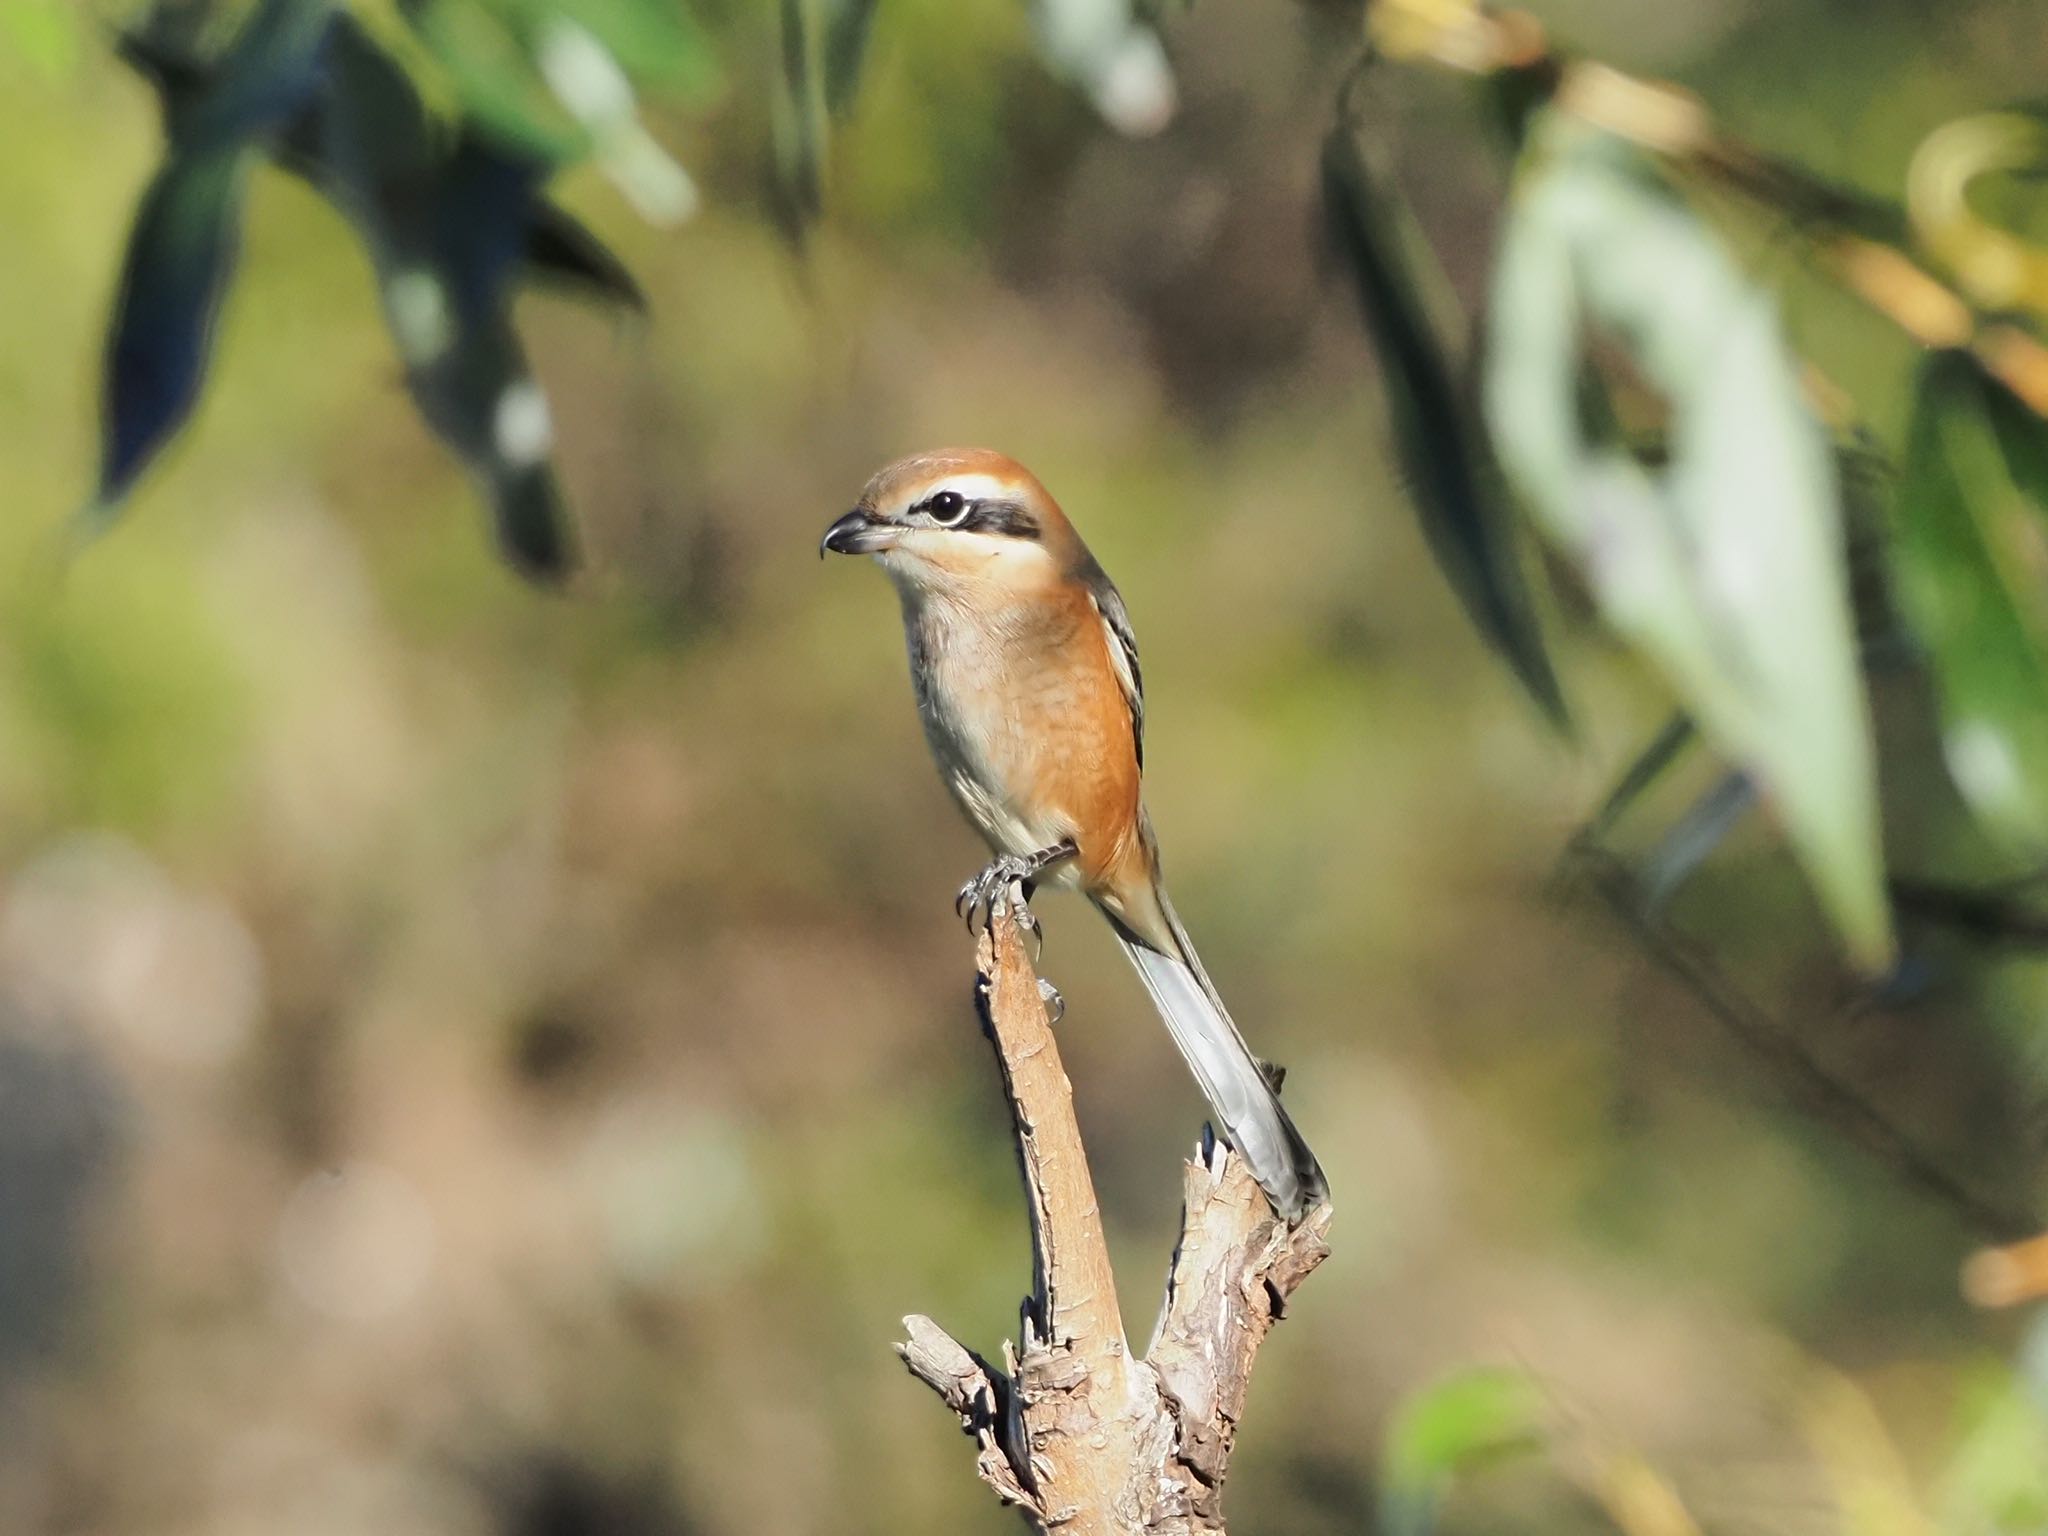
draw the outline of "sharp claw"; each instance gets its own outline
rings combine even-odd
[[[1050,981],[1041,977],[1038,981],[1038,988],[1042,1001],[1048,1010],[1051,1023],[1058,1024],[1063,1018],[1066,1005],[1063,997],[1058,988]]]
[[[955,910],[971,932],[991,924],[999,907],[1013,913],[1019,927],[1035,936],[1038,945],[1034,955],[1042,953],[1043,933],[1029,907],[1024,884],[1040,864],[1014,855],[1001,855],[968,880],[956,893]]]

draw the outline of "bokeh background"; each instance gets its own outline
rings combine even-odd
[[[951,892],[984,857],[931,774],[909,701],[894,602],[877,572],[813,557],[819,533],[882,460],[941,442],[999,445],[1040,472],[1124,589],[1145,651],[1153,807],[1178,903],[1242,1024],[1276,1058],[1338,1192],[1334,1255],[1262,1358],[1229,1497],[1244,1532],[1374,1530],[1389,1419],[1421,1384],[1477,1360],[1527,1365],[1587,1445],[1640,1454],[1713,1532],[1853,1530],[1852,1507],[1940,1521],[1958,1442],[2001,1390],[2022,1323],[1966,1307],[1955,1274],[1982,1233],[1816,1112],[1554,867],[1560,850],[1667,708],[1652,682],[1566,611],[1561,655],[1581,734],[1556,740],[1474,638],[1422,549],[1388,458],[1377,380],[1348,292],[1317,265],[1315,157],[1359,33],[1349,8],[1204,2],[1164,19],[1182,110],[1160,137],[1123,141],[1031,61],[1019,7],[911,0],[883,7],[859,113],[837,149],[827,219],[794,251],[763,194],[770,8],[723,7],[724,90],[708,110],[659,124],[707,196],[685,228],[649,229],[594,175],[562,190],[640,274],[653,310],[636,324],[540,297],[523,304],[588,562],[568,592],[536,593],[498,564],[468,486],[407,405],[360,252],[311,192],[264,174],[207,401],[118,528],[66,568],[54,548],[94,466],[96,360],[127,218],[159,146],[152,98],[93,39],[66,65],[0,49],[0,1514],[4,1532],[522,1535],[1009,1530],[947,1419],[888,1352],[909,1310],[993,1351],[1029,1278],[1023,1210]],[[1911,987],[1859,994],[1765,826],[1720,849],[1673,910],[1734,978],[1972,1187],[2027,1204],[2042,1151],[2040,978],[2031,964],[1935,947]],[[2037,3],[1561,0],[1536,12],[1589,53],[1696,85],[1735,131],[1831,174],[1894,193],[1912,144],[1944,118],[2039,90],[2048,44]],[[1046,960],[1134,1329],[1152,1316],[1200,1104],[1107,934],[1080,903],[1048,899]],[[1482,282],[1502,170],[1467,98],[1422,80],[1393,103],[1412,191],[1463,285]],[[1444,1530],[1607,1530],[1585,1483],[1551,1457],[1461,1484],[1440,1513]],[[1894,409],[1903,346],[1786,270],[1793,333]],[[1937,805],[1907,822],[1907,857],[1954,827]]]

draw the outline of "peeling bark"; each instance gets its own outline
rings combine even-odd
[[[1206,1132],[1185,1170],[1183,1219],[1157,1328],[1144,1358],[1133,1358],[1124,1330],[1094,1188],[1046,1005],[1011,911],[999,905],[978,945],[977,1003],[1011,1107],[1033,1237],[1033,1291],[1023,1304],[1018,1343],[1005,1345],[1001,1370],[966,1348],[925,1316],[905,1318],[909,1339],[897,1348],[910,1371],[937,1393],[977,1444],[977,1470],[1002,1500],[1020,1507],[1038,1529],[1073,1536],[1181,1536],[1224,1531],[1221,1496],[1256,1353],[1298,1285],[1327,1255],[1328,1205],[1291,1228],[1277,1218],[1241,1160]]]

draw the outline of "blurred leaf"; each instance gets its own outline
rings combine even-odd
[[[453,83],[468,117],[514,150],[554,165],[578,159],[590,148],[587,135],[571,121],[541,75],[529,42],[507,12],[482,0],[427,0],[414,14],[419,32]]]
[[[796,239],[821,216],[829,132],[818,9],[823,0],[779,0],[781,71],[771,119],[776,187],[786,233]]]
[[[644,296],[623,263],[576,219],[536,194],[545,164],[465,128],[452,129],[431,115],[405,69],[347,14],[334,25],[320,99],[304,103],[270,146],[280,164],[320,189],[360,231],[376,265],[385,312],[406,369],[406,383],[428,424],[461,455],[492,503],[502,547],[528,575],[557,575],[571,563],[564,510],[550,463],[550,413],[510,323],[510,287],[515,277],[542,278],[603,299],[644,307]],[[158,85],[174,133],[205,107],[215,83],[211,71],[143,38],[130,38],[123,53]]]
[[[777,208],[785,233],[795,241],[822,215],[832,126],[850,113],[878,0],[779,0],[780,75],[772,101],[773,168]]]
[[[643,313],[648,307],[646,294],[623,261],[574,216],[546,199],[536,199],[524,246],[524,257],[529,275],[601,301],[616,302]],[[469,145],[472,154],[484,152],[482,145]]]
[[[641,124],[636,97],[623,69],[602,41],[575,21],[560,16],[545,23],[538,34],[537,51],[541,71],[561,104],[588,133],[597,164],[648,222],[663,225],[675,224],[695,213],[699,199],[693,180]]]
[[[2010,1373],[2002,1372],[1968,1400],[1963,1411],[1967,1421],[1939,1476],[1935,1494],[1942,1530],[1999,1533],[2037,1532],[2048,1528],[2048,1413]]]
[[[551,201],[536,198],[525,243],[526,276],[599,300],[645,311],[646,295],[619,257],[575,217]],[[152,37],[133,33],[120,38],[120,55],[158,88],[167,124],[175,126],[203,95],[213,76],[204,65],[169,49]],[[309,101],[267,147],[278,165],[336,201],[344,200],[349,192],[340,186],[320,107]],[[428,130],[421,115],[426,111],[406,72],[394,62],[387,78],[386,110],[423,142],[447,142],[447,150],[481,158],[519,158],[464,127]],[[380,44],[351,13],[336,20],[339,29],[358,32],[360,45],[383,52]]]
[[[852,110],[876,13],[880,7],[880,0],[833,0],[829,7],[823,49],[824,99],[828,111],[834,119],[844,119]]]
[[[1177,86],[1158,33],[1135,16],[1129,0],[1033,0],[1030,19],[1041,57],[1052,72],[1082,89],[1105,122],[1119,133],[1134,137],[1150,136],[1166,127],[1177,109]]]
[[[1607,620],[1657,662],[1709,740],[1750,775],[1780,820],[1820,899],[1858,965],[1876,972],[1888,964],[1894,948],[1882,877],[1874,765],[1848,598],[1838,493],[1828,439],[1808,411],[1769,296],[1748,282],[1702,223],[1650,176],[1637,154],[1594,131],[1548,115],[1537,124],[1496,267],[1484,404],[1504,464],[1547,535],[1580,565]],[[1670,463],[1656,474],[1621,448],[1588,436],[1579,397],[1589,326],[1613,337],[1670,405]]]
[[[1946,352],[1932,355],[1922,367],[1897,504],[1898,541],[1895,555],[1905,607],[1931,655],[1941,700],[1946,757],[1958,789],[1989,830],[2016,850],[2038,854],[2048,847],[2048,597],[2044,597],[2043,536],[2048,530],[2048,427],[1986,375],[1966,353]]]
[[[1969,206],[1971,184],[1992,173],[2048,169],[2048,121],[2025,112],[2010,111],[1969,116],[1946,123],[1927,136],[1914,154],[1908,173],[1908,211],[1920,240],[1953,275],[1959,287],[1976,305],[1993,310],[2026,309],[2048,318],[2048,252],[1982,217]]]
[[[88,512],[89,521],[102,521],[112,515],[150,459],[184,423],[197,399],[212,348],[214,321],[230,275],[239,226],[242,169],[238,150],[186,156],[157,173],[143,196],[130,237],[105,366],[103,452],[95,505]]]
[[[252,150],[286,123],[312,92],[331,13],[326,0],[269,0],[251,16],[206,86],[166,119],[171,140],[164,160],[141,199],[130,235],[108,340],[104,371],[102,460],[94,501],[80,521],[88,529],[109,519],[154,455],[187,420],[202,387],[220,303],[230,279],[239,235],[243,182]]]
[[[524,14],[536,35],[555,19],[571,22],[597,39],[623,68],[653,87],[681,101],[702,102],[716,85],[718,71],[711,43],[682,0],[507,0],[514,8]]]
[[[398,66],[357,29],[338,28],[321,140],[331,152],[336,199],[361,229],[375,261],[383,304],[415,402],[432,428],[463,458],[493,506],[500,543],[509,559],[529,576],[559,576],[571,563],[564,511],[550,460],[552,421],[545,396],[532,375],[510,321],[510,285],[529,247],[541,166],[467,138],[448,145]]]
[[[0,0],[0,42],[22,56],[47,79],[66,77],[75,69],[80,52],[79,13],[68,0]]]
[[[1395,442],[1428,545],[1472,621],[1553,723],[1566,723],[1565,705],[1532,608],[1492,447],[1456,377],[1455,346],[1435,317],[1425,289],[1425,271],[1444,286],[1395,180],[1372,162],[1362,135],[1349,122],[1341,122],[1325,144],[1323,162],[1323,208],[1329,235],[1354,282],[1384,373]]]
[[[418,13],[420,31],[453,78],[466,106],[484,127],[524,153],[553,164],[591,155],[643,216],[660,225],[677,222],[694,212],[699,198],[692,180],[643,127],[629,72],[680,99],[701,99],[717,76],[709,43],[675,0],[427,0]]]
[[[1540,1449],[1546,1438],[1546,1404],[1534,1380],[1523,1372],[1500,1368],[1476,1368],[1450,1375],[1410,1395],[1399,1405],[1384,1437],[1381,1470],[1385,1483],[1382,1521],[1392,1536],[1421,1536],[1432,1527],[1438,1503],[1455,1478],[1510,1457]]]

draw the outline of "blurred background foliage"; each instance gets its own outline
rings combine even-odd
[[[1241,1019],[1280,1060],[1339,1194],[1336,1254],[1264,1360],[1230,1496],[1244,1530],[2023,1531],[2048,1523],[2042,1333],[1961,1293],[1963,1259],[2036,1223],[2044,1136],[2038,852],[2039,426],[2011,368],[2038,320],[2029,193],[2030,118],[1992,115],[2048,78],[2037,6],[1556,0],[1505,28],[1453,5],[1382,10],[1373,37],[1355,6],[895,4],[488,0],[73,10],[67,0],[0,0],[1,450],[13,486],[0,561],[0,1527],[10,1531],[686,1532],[1008,1528],[885,1346],[910,1308],[1010,1327],[1027,1245],[949,893],[981,856],[931,775],[906,696],[893,604],[873,577],[812,561],[817,534],[882,459],[939,441],[988,441],[1039,470],[1125,589],[1147,652],[1153,805],[1188,920]],[[1055,903],[1047,959],[1133,1315],[1164,1273],[1174,1164],[1200,1112],[1111,944]],[[1729,664],[1713,611],[1614,602],[1586,506],[1740,553],[1803,518]],[[1712,117],[1629,117],[1590,147],[1580,59],[1695,90]],[[1713,282],[1748,371],[1699,370],[1701,313],[1670,302]],[[1726,462],[1792,465],[1703,510],[1687,488]],[[1975,1265],[1980,1300],[2024,1298],[2034,1249]]]

